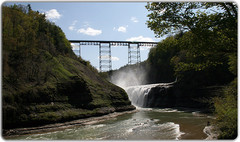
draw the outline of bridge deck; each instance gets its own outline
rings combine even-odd
[[[95,45],[99,46],[99,66],[100,72],[104,71],[105,69],[108,70],[112,70],[112,65],[111,48],[113,46],[128,46],[128,64],[133,64],[142,62],[141,61],[140,50],[140,46],[154,47],[155,46],[159,43],[157,42],[146,42],[128,41],[109,41],[91,40],[69,40],[70,43],[78,43],[79,45],[79,57],[80,55],[80,45]]]
[[[69,40],[69,42],[74,43],[80,43],[80,45],[99,45],[101,43],[108,43],[114,46],[128,46],[130,44],[138,44],[140,46],[154,46],[158,44],[158,42],[146,42],[130,41],[108,41],[92,40]]]

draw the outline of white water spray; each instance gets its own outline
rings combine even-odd
[[[116,85],[120,87],[125,88],[129,86],[134,86],[146,84],[146,75],[147,71],[144,68],[140,67],[125,67],[127,68],[120,69],[112,74],[111,77],[111,82]]]
[[[148,98],[149,92],[150,92],[152,88],[156,87],[160,87],[164,89],[166,89],[172,85],[172,83],[157,83],[159,84],[154,84],[144,85],[134,86],[126,87],[124,88],[128,95],[130,100],[134,106],[141,107],[146,107],[149,100]]]
[[[113,73],[113,75],[111,77],[111,82],[116,85],[123,88],[127,93],[132,104],[137,107],[145,107],[149,105],[146,103],[151,103],[149,99],[148,98],[149,92],[150,92],[152,88],[159,87],[163,90],[167,89],[168,87],[173,86],[171,85],[177,81],[177,80],[171,83],[164,83],[152,84],[144,85],[142,84],[146,84],[146,73],[147,71],[143,68],[125,68]]]

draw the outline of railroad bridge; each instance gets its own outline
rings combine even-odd
[[[118,46],[124,46],[128,47],[128,64],[133,64],[140,63],[141,61],[140,48],[141,46],[146,47],[153,47],[158,44],[156,43],[158,42],[142,42],[124,41],[104,41],[86,40],[69,40],[69,42],[74,44],[78,44],[78,49],[77,51],[79,56],[81,56],[81,47],[85,45],[92,45],[99,46],[99,66],[100,72],[113,70],[112,69],[112,60],[111,51],[111,47]]]

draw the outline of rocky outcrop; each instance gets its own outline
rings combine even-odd
[[[154,84],[135,86],[129,87],[125,89],[127,92],[131,101],[132,101],[134,105],[141,107],[151,108],[158,107],[162,108],[163,107],[177,107],[196,108],[203,109],[208,107],[209,103],[205,98],[209,98],[210,95],[214,95],[220,88],[221,90],[221,86],[214,86],[205,88],[201,88],[193,90],[190,89],[186,87],[183,87],[180,82],[175,82],[173,83],[164,83]]]
[[[207,136],[206,140],[217,140],[217,139],[219,135],[219,131],[216,127],[212,126],[206,126],[203,130],[203,131],[208,137]]]
[[[144,107],[152,107],[150,108],[159,107],[171,107],[175,106],[176,102],[176,94],[174,93],[175,89],[173,85],[164,86],[160,85],[159,86],[153,87],[149,92],[146,98],[146,102]]]

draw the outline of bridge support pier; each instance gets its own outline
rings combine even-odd
[[[138,43],[129,43],[128,46],[128,63],[129,65],[134,64],[136,64],[137,62],[137,64],[141,62],[140,52],[140,48]]]
[[[81,57],[81,47],[79,42],[79,52],[78,57]]]
[[[139,63],[141,62],[140,51],[140,47],[143,46],[153,47],[157,45],[157,42],[141,42],[123,41],[100,41],[82,40],[69,40],[72,44],[77,43],[79,43],[79,48],[78,53],[74,51],[76,55],[77,54],[80,54],[78,55],[80,58],[81,54],[81,49],[80,45],[90,45],[99,46],[99,70],[100,72],[113,70],[112,69],[112,63],[111,50],[111,46],[127,46],[128,48],[128,63],[129,65]]]
[[[107,71],[108,71],[112,70],[112,66],[111,53],[111,44],[109,43],[100,43],[99,46],[99,66],[100,72]]]

